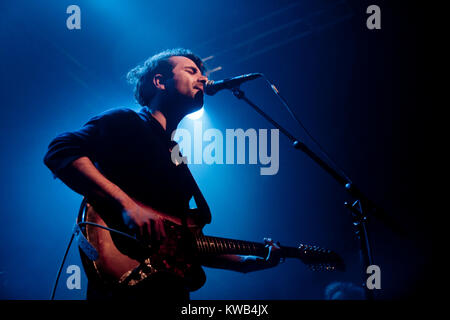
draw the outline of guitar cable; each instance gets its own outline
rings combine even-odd
[[[61,263],[55,280],[51,295],[50,300],[54,300],[54,298],[57,286],[60,276],[61,272],[68,254],[70,248],[74,238],[75,234],[75,227],[71,235],[71,237],[69,243],[67,247]],[[80,216],[82,212],[86,202],[86,201],[84,197],[81,203],[79,211],[78,216]],[[75,226],[77,225],[76,223]]]

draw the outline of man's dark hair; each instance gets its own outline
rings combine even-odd
[[[156,93],[156,89],[153,85],[152,80],[154,75],[159,73],[169,77],[174,76],[172,72],[173,68],[169,61],[169,58],[175,56],[182,56],[191,59],[197,66],[203,74],[205,71],[205,67],[201,59],[190,50],[181,48],[176,48],[163,51],[151,57],[145,61],[143,65],[139,65],[128,72],[127,77],[128,82],[135,85],[134,95],[138,103],[143,106],[148,106]]]

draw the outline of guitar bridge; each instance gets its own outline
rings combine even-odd
[[[150,257],[145,260],[135,268],[123,274],[119,281],[119,284],[128,287],[130,287],[134,286],[138,284],[144,280],[149,276],[157,272],[157,269],[154,268],[150,262]]]

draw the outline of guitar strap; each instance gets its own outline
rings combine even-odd
[[[86,223],[84,213],[86,208],[87,202],[86,196],[84,197],[81,203],[80,208],[77,219],[77,223],[75,224],[73,232],[76,240],[79,247],[85,254],[89,259],[93,261],[97,260],[99,255],[97,251],[87,239],[84,234],[81,228],[84,230],[84,226],[80,227],[80,224]]]
[[[79,247],[85,254],[90,260],[94,261],[98,259],[99,255],[97,251],[91,244],[84,235],[80,228],[79,223],[75,224],[74,229],[75,238]]]
[[[186,173],[188,178],[191,181],[193,190],[193,196],[196,203],[198,209],[199,209],[198,213],[200,219],[203,224],[209,223],[211,220],[211,214],[202,193],[197,184],[191,172],[186,164],[182,164],[182,166]],[[187,217],[187,212],[183,215],[184,219],[188,218]]]

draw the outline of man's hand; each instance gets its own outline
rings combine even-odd
[[[279,264],[280,261],[282,257],[282,255],[280,247],[279,242],[275,243],[274,242],[271,238],[264,238],[264,242],[269,250],[268,249],[268,254],[265,260],[268,264],[269,266],[273,267]]]
[[[164,228],[164,221],[161,215],[155,210],[150,207],[132,201],[123,208],[122,215],[124,222],[128,228],[133,231],[135,235],[138,239],[150,242],[155,240],[158,241],[162,240],[166,235]]]
[[[266,248],[268,248],[268,253],[266,259],[258,256],[243,256],[241,260],[241,267],[237,270],[245,273],[270,268],[277,266],[282,258],[282,254],[280,246],[278,242],[276,244],[271,238],[264,238],[264,243],[266,244]]]

